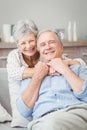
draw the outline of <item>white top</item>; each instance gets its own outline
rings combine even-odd
[[[15,49],[13,50],[8,54],[7,63],[7,69],[8,75],[9,89],[11,99],[11,103],[13,106],[11,107],[14,107],[14,105],[13,105],[15,102],[19,94],[19,91],[21,86],[22,74],[25,68],[28,67],[28,66],[23,59],[23,57],[19,49]]]
[[[7,67],[8,77],[9,87],[10,101],[12,113],[12,118],[13,116],[11,124],[12,127],[18,126],[16,125],[21,123],[18,123],[19,118],[24,124],[25,125],[28,121],[22,116],[20,114],[17,109],[16,102],[17,97],[18,99],[20,89],[21,87],[22,74],[25,68],[28,67],[28,66],[23,59],[22,55],[19,49],[15,49],[11,51],[8,56],[7,61]]]
[[[11,51],[8,56],[7,60],[7,64],[8,78],[11,80],[22,80],[22,76],[23,70],[27,67],[29,66],[25,63],[25,62],[23,58],[22,54],[19,49],[15,49]]]

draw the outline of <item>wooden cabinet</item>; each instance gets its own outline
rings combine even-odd
[[[67,57],[74,58],[82,58],[87,64],[87,40],[79,40],[76,42],[75,42],[71,41],[73,42],[63,41],[64,49],[64,53]]]
[[[72,42],[74,41],[70,42],[66,41],[68,40],[64,40],[63,42],[62,40],[64,47],[64,53],[67,57],[74,58],[82,58],[87,64],[87,40],[79,40],[76,42]],[[0,42],[0,67],[6,67],[7,59],[8,54],[11,50],[16,48],[16,44],[14,43],[8,43]]]
[[[16,44],[12,43],[8,43],[0,42],[0,68],[2,68],[6,67],[7,62],[7,58],[8,54],[11,50],[16,48]]]

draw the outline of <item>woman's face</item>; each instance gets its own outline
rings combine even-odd
[[[33,56],[36,52],[36,38],[34,34],[32,33],[30,33],[25,35],[20,39],[22,40],[19,40],[18,46],[22,53],[27,56]]]

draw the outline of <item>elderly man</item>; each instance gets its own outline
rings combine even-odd
[[[38,34],[37,41],[37,47],[40,53],[40,56],[41,62],[38,63],[35,68],[35,72],[32,78],[33,79],[28,79],[24,80],[22,84],[21,95],[17,100],[17,107],[20,113],[25,117],[32,120],[28,125],[29,130],[81,130],[87,130],[87,66],[75,65],[70,66],[70,67],[66,64],[62,58],[63,50],[63,46],[57,34],[51,30],[44,30]]]

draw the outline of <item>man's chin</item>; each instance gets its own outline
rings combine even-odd
[[[52,61],[50,60],[54,58],[48,58],[43,60],[45,61],[43,62],[47,62],[46,63],[50,61]]]

